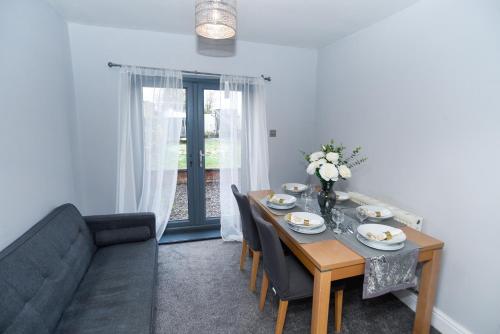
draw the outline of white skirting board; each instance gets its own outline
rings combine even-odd
[[[432,320],[432,326],[443,334],[474,334],[469,330],[467,329],[450,317],[438,308],[434,307],[433,311]],[[417,293],[407,290],[397,291],[392,293],[411,309],[414,311],[416,310],[417,298]]]

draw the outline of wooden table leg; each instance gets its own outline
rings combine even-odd
[[[334,310],[335,324],[334,322],[335,333],[340,333],[341,329],[342,319],[343,297],[343,289],[340,289],[335,291],[334,297],[335,301]]]
[[[311,333],[316,334],[327,334],[328,316],[328,312],[330,299],[331,277],[331,271],[326,271],[322,272],[315,268],[314,279],[313,304],[312,311],[311,329]]]
[[[429,333],[430,329],[433,308],[440,266],[441,249],[433,251],[433,255],[431,260],[424,262],[420,279],[420,284],[417,305],[413,331],[414,334],[422,334]]]

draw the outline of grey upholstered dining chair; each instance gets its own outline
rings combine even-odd
[[[270,283],[279,299],[278,315],[275,330],[275,334],[281,334],[283,331],[289,301],[311,297],[313,294],[313,277],[307,270],[293,255],[285,256],[278,234],[272,224],[264,220],[256,208],[252,208],[252,214],[257,225],[261,241],[263,257],[263,268],[264,268],[259,306],[260,311],[264,309],[268,288]],[[340,332],[342,309],[343,287],[342,281],[338,284],[334,284],[333,288],[335,296],[335,331]]]
[[[256,285],[257,275],[261,254],[261,245],[260,240],[255,222],[251,213],[249,198],[245,195],[240,193],[237,187],[233,184],[231,188],[237,202],[239,209],[241,218],[243,237],[242,249],[240,259],[240,270],[243,270],[247,252],[249,252],[253,255],[251,274],[249,287],[251,291],[256,291]]]

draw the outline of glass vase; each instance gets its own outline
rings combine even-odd
[[[325,182],[323,183],[322,184],[322,189],[318,194],[318,204],[320,208],[320,211],[323,216],[328,215],[330,215],[336,203],[336,195],[332,188],[333,188],[333,182]]]

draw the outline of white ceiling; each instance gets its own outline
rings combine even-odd
[[[419,0],[238,0],[238,39],[257,42],[304,47],[321,47],[364,28],[410,6]],[[194,0],[48,0],[68,21],[85,24],[186,34],[194,34]]]

